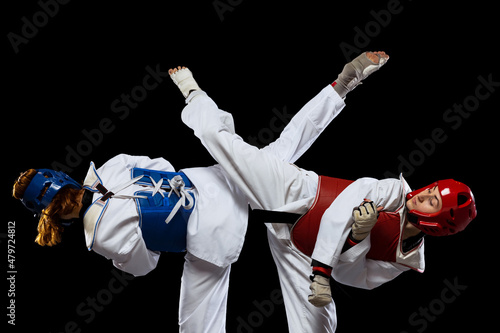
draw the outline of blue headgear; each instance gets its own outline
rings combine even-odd
[[[26,190],[21,201],[28,209],[36,213],[41,214],[43,209],[44,209],[49,205],[56,194],[64,187],[69,186],[76,189],[81,189],[82,186],[63,172],[49,169],[38,169],[36,174],[31,181]]]

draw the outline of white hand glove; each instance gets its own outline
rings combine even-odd
[[[308,296],[308,301],[316,307],[323,307],[327,305],[332,302],[332,298],[330,286],[329,279],[323,276],[319,275],[315,275],[312,283],[310,287],[312,294]]]
[[[382,207],[376,208],[373,201],[366,200],[358,207],[353,210],[353,216],[355,221],[352,227],[352,236],[355,240],[360,241],[366,238],[377,221],[378,214],[378,210],[382,210]]]

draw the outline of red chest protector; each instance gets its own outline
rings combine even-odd
[[[294,225],[291,230],[291,240],[295,247],[305,254],[310,257],[313,253],[322,217],[325,211],[344,189],[354,181],[323,176],[319,176],[318,187],[314,203],[311,207]]]
[[[349,180],[320,176],[315,201],[311,207],[293,226],[291,232],[291,239],[295,247],[305,254],[310,257],[313,253],[322,217],[325,211],[343,190],[354,181]],[[370,259],[394,262],[396,261],[396,252],[399,240],[400,232],[400,215],[397,213],[381,212],[377,222],[371,231],[370,235],[371,239],[371,247],[366,257]]]
[[[396,262],[396,253],[400,235],[400,217],[399,213],[384,212],[380,212],[377,222],[370,232],[371,247],[365,258],[391,262]]]

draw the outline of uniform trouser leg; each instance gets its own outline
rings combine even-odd
[[[314,141],[335,116],[341,111],[344,106],[343,100],[335,93],[331,87],[327,87],[303,107],[286,127],[278,140],[267,147],[260,149],[247,143],[235,133],[233,118],[229,113],[219,110],[216,104],[206,95],[197,96],[183,111],[182,118],[185,123],[192,128],[210,153],[223,168],[232,180],[246,195],[252,208],[257,208],[270,210],[277,209],[289,203],[299,201],[310,195],[311,189],[314,196],[318,176],[312,172],[307,172],[289,163],[296,160]]]
[[[196,257],[188,252],[185,257],[185,262],[181,285],[179,309],[179,325],[181,333],[224,333],[226,324],[226,316],[228,289],[229,285],[230,266],[222,268],[207,262]]]
[[[309,287],[311,283],[308,273],[310,270],[311,259],[295,250],[292,247],[289,240],[278,240],[272,231],[268,229],[268,239],[270,248],[277,267],[286,310],[289,329],[289,333],[331,333],[335,331],[337,325],[335,304],[333,302],[324,307],[320,308],[315,307],[307,301],[307,296],[310,292]]]
[[[183,120],[195,130],[195,134],[200,138],[203,144],[232,180],[247,197],[252,208],[257,208],[271,210],[283,206],[287,200],[298,201],[297,194],[306,183],[300,170],[295,166],[282,161],[272,154],[266,151],[246,143],[234,131],[234,125],[232,117],[229,113],[219,110],[215,103],[207,96],[199,96],[194,102],[189,104],[183,111]],[[191,125],[186,119],[186,115],[190,115],[195,124]]]

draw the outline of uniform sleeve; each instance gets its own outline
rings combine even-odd
[[[312,258],[333,268],[341,253],[342,248],[349,234],[351,227],[354,222],[352,215],[353,208],[359,205],[363,200],[368,192],[372,189],[377,186],[378,180],[371,178],[361,178],[349,185],[334,201],[324,213],[321,219],[321,222]]]
[[[110,228],[105,215],[100,224],[93,250],[97,253],[111,260],[116,268],[137,276],[145,275],[155,268],[160,256],[160,252],[155,252],[147,249],[138,223],[131,218],[123,220],[114,224],[115,228]]]
[[[401,180],[392,178],[387,179],[379,180],[375,186],[370,187],[366,195],[366,199],[373,200],[377,207],[381,206],[384,207],[384,211],[394,212],[400,209],[404,204],[403,200],[403,196],[404,186]]]
[[[151,251],[147,249],[140,230],[137,230],[133,238],[128,241],[129,249],[125,248],[121,251],[118,254],[113,260],[114,266],[135,276],[140,276],[148,274],[151,271],[156,268],[160,256],[160,252]]]
[[[333,268],[332,275],[335,280],[349,286],[365,289],[373,289],[395,278],[403,272],[410,269],[400,264],[376,260],[366,259],[366,255],[370,248],[370,237],[367,238],[355,246],[340,255],[339,259]]]
[[[298,113],[296,113],[284,129],[276,141],[263,148],[265,150],[273,154],[283,161],[293,163],[303,155],[335,117],[338,115],[345,106],[344,100],[336,93],[331,85],[329,85],[305,105],[301,109]],[[289,116],[285,110],[281,115],[285,121]]]

